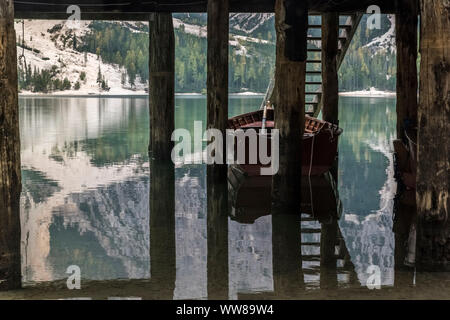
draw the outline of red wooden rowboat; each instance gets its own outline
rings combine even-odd
[[[325,121],[305,115],[305,127],[302,142],[302,159],[301,163],[302,169],[302,175],[320,175],[328,171],[336,158],[338,145],[338,136],[342,133],[342,129],[335,125]],[[260,110],[233,117],[228,120],[228,129],[240,129],[244,130],[255,129],[258,133],[261,129],[263,124],[263,110]],[[240,164],[241,168],[250,175],[260,174],[261,163],[253,164],[249,164],[248,157],[248,138],[246,141],[246,159],[245,164]],[[267,109],[265,127],[270,136],[270,130],[274,128],[274,114],[273,109]],[[270,154],[270,139],[268,145],[268,154]]]

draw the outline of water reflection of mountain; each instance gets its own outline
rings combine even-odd
[[[21,123],[24,190],[22,199],[23,265],[25,280],[49,280],[66,277],[65,270],[72,263],[80,265],[84,277],[94,279],[123,278],[145,278],[150,275],[149,250],[149,168],[147,156],[148,120],[146,99],[117,99],[87,99],[35,100],[21,99]],[[361,282],[365,279],[367,266],[372,263],[382,265],[384,283],[392,283],[394,237],[392,231],[392,195],[395,190],[392,174],[392,158],[388,142],[394,134],[393,110],[394,100],[377,99],[373,105],[369,99],[341,98],[341,125],[345,130],[340,142],[339,191],[344,213],[340,223],[340,228]],[[206,183],[204,166],[192,165],[176,168],[176,276],[175,298],[203,298],[207,297],[206,264]],[[237,292],[273,290],[273,282],[271,216],[265,216],[250,225],[229,221],[230,298],[236,297]],[[204,119],[204,99],[178,99],[176,120],[179,127],[189,127],[193,121]],[[236,105],[233,110],[248,111],[250,104],[247,100]]]
[[[344,130],[339,143],[339,192],[343,205],[344,215],[339,223],[361,283],[365,284],[368,275],[366,271],[368,266],[372,264],[380,266],[383,284],[393,284],[394,252],[394,235],[392,231],[392,220],[393,200],[396,190],[396,185],[393,175],[393,158],[391,142],[395,134],[395,99],[348,98],[340,97],[340,125]]]

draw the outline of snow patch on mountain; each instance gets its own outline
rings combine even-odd
[[[274,17],[273,13],[231,13],[230,16],[230,27],[233,29],[239,30],[249,34],[253,33],[256,30]]]

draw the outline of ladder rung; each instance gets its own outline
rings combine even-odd
[[[306,71],[306,74],[321,74],[321,71]]]
[[[306,38],[308,39],[306,40],[317,41],[321,41],[322,39],[322,37],[310,36]],[[339,40],[345,40],[348,38],[346,37],[339,37]]]
[[[302,261],[320,261],[320,255],[302,255]]]
[[[321,29],[322,27],[321,23],[316,25],[308,25],[308,28],[311,29]],[[340,23],[339,28],[352,28],[353,25],[349,24],[341,24]]]
[[[320,270],[308,269],[302,269],[302,273],[308,275],[320,275]]]
[[[320,48],[308,48],[307,51],[310,52],[320,52],[323,50]],[[338,52],[339,52],[343,49],[340,48],[338,48]]]
[[[303,246],[313,246],[320,247],[321,243],[319,242],[304,242],[300,244]]]
[[[306,95],[320,95],[323,93],[319,91],[320,92],[305,92]]]
[[[305,84],[308,85],[322,85],[322,82],[318,81],[306,81]]]
[[[321,229],[319,228],[301,228],[301,233],[305,233],[305,234],[309,233],[310,234],[317,233],[321,233]]]
[[[319,60],[308,60],[305,62],[310,63],[320,63],[323,61]]]

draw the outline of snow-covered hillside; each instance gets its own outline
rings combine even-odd
[[[64,95],[73,94],[83,95],[90,94],[120,95],[125,94],[145,94],[148,84],[137,79],[133,88],[127,82],[123,84],[122,77],[126,71],[117,64],[106,63],[95,54],[81,52],[74,49],[73,41],[81,42],[84,35],[91,31],[90,27],[91,21],[82,21],[77,28],[71,29],[65,21],[49,20],[17,20],[15,26],[18,44],[17,53],[19,67],[31,66],[31,70],[49,70],[53,68],[58,71],[58,78],[62,81],[65,77],[71,82],[72,90],[55,91],[51,93]],[[248,51],[245,46],[245,42],[262,43],[268,44],[269,41],[251,36],[252,32],[270,19],[270,15],[262,14],[245,15],[241,14],[231,14],[230,24],[237,30],[246,32],[244,34],[230,34],[229,45],[233,48],[236,55],[249,55]],[[203,38],[207,35],[207,27],[200,24],[190,24],[187,16],[187,22],[174,17],[174,27],[178,29],[182,28],[184,32]],[[114,22],[134,32],[145,32],[133,23],[125,22]],[[101,90],[97,81],[99,70],[107,82],[110,90]],[[22,94],[32,94],[31,91],[22,90]],[[78,81],[80,86],[78,90],[73,89]],[[147,25],[146,21],[140,24]]]

